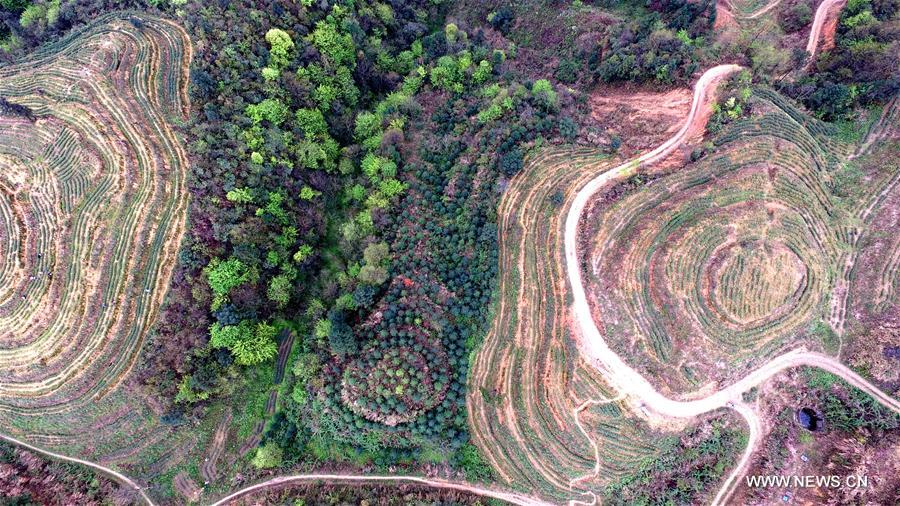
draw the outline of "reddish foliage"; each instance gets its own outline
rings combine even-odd
[[[75,504],[87,506],[106,504],[125,504],[130,501],[116,484],[102,477],[96,477],[87,469],[46,460],[33,453],[3,444],[0,448],[0,497],[11,500],[16,499],[24,499],[29,504]]]

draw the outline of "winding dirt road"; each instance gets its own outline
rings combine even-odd
[[[756,11],[748,14],[741,14],[739,9],[729,0],[725,0],[717,5],[717,9],[725,10],[731,15],[737,18],[744,19],[755,19],[767,13],[779,5],[782,0],[772,0],[767,4]]]
[[[301,474],[277,477],[239,490],[215,502],[211,506],[223,506],[241,497],[266,488],[290,484],[320,481],[350,483],[401,482],[418,484],[441,489],[455,490],[493,498],[521,506],[552,506],[552,504],[531,496],[460,482],[455,482],[408,475],[329,474]],[[87,466],[107,476],[127,488],[134,489],[148,506],[157,505],[140,485],[120,472],[97,463],[52,452],[4,434],[0,434],[0,439],[56,460]]]
[[[836,27],[837,19],[840,11],[846,4],[847,0],[823,0],[816,10],[814,18],[806,48],[807,53],[809,53],[810,63],[814,61],[814,57],[822,36],[822,30],[824,29],[826,21],[830,19],[834,20],[834,26],[829,27],[832,32],[830,36],[833,36],[833,31]]]
[[[55,453],[35,446],[7,435],[0,434],[0,439],[12,444],[17,445],[32,451],[57,460],[83,465],[91,468],[111,478],[127,488],[131,488],[138,492],[148,505],[153,506],[154,503],[141,486],[126,476],[108,467],[92,462]]]
[[[583,356],[603,374],[605,380],[621,395],[628,397],[640,408],[634,412],[639,413],[645,409],[656,415],[683,418],[690,418],[724,407],[732,407],[746,419],[751,431],[746,451],[714,500],[715,505],[726,500],[737,478],[749,463],[750,456],[758,444],[761,434],[759,417],[752,409],[741,402],[741,394],[784,370],[800,366],[818,367],[839,376],[852,385],[864,391],[893,411],[900,413],[900,401],[883,392],[843,364],[828,356],[799,349],[780,355],[735,383],[704,398],[688,401],[678,401],[665,397],[609,347],[593,319],[583,284],[577,249],[578,226],[585,207],[594,194],[612,180],[633,174],[638,167],[658,162],[673,152],[694,128],[703,127],[704,115],[700,113],[707,105],[708,93],[723,77],[742,69],[739,65],[721,65],[710,69],[696,82],[691,110],[681,129],[671,138],[655,149],[599,175],[588,183],[578,192],[566,217],[564,241],[567,273],[573,297],[572,310],[581,332],[578,347]]]
[[[747,449],[714,498],[713,504],[721,504],[726,501],[738,479],[746,469],[762,434],[761,420],[753,408],[741,401],[742,393],[787,369],[800,366],[818,367],[834,374],[867,393],[894,412],[900,413],[900,401],[883,392],[843,364],[828,356],[799,349],[780,355],[735,383],[702,399],[678,401],[667,398],[654,389],[652,385],[609,348],[592,317],[582,281],[576,248],[578,225],[582,214],[592,195],[613,179],[629,175],[641,166],[656,163],[671,154],[703,120],[702,110],[707,104],[709,91],[723,78],[743,68],[737,65],[720,65],[705,72],[695,85],[692,106],[683,126],[674,136],[653,150],[597,176],[580,190],[567,214],[565,226],[565,248],[566,268],[574,300],[572,309],[581,331],[579,350],[603,375],[606,380],[620,395],[615,400],[624,397],[641,407],[649,410],[650,415],[687,418],[725,407],[733,408],[748,421],[749,433]],[[299,474],[278,477],[243,488],[215,502],[212,506],[223,506],[243,496],[271,487],[324,480],[349,483],[396,482],[414,483],[442,489],[451,489],[485,496],[524,506],[544,506],[550,504],[536,497],[471,484],[404,475],[333,474]],[[1,439],[54,459],[87,466],[136,491],[148,506],[156,505],[139,484],[121,473],[100,464],[48,451],[7,435],[0,434]],[[823,27],[833,10],[842,8],[847,0],[824,0],[816,12],[806,50],[813,56],[818,47]],[[776,7],[781,0],[773,0],[763,8],[745,17],[755,18]],[[588,404],[610,401],[588,401],[574,410],[576,414]]]
[[[746,468],[762,434],[761,420],[756,412],[741,400],[742,393],[787,369],[800,366],[818,367],[841,377],[849,383],[864,391],[889,408],[900,413],[900,402],[883,392],[847,367],[828,356],[800,349],[783,354],[735,383],[702,399],[681,402],[667,398],[655,390],[647,380],[624,362],[606,343],[591,315],[582,282],[576,248],[577,230],[581,215],[592,195],[611,180],[631,174],[642,165],[656,163],[671,154],[704,119],[703,110],[708,104],[709,93],[721,79],[744,68],[737,65],[720,65],[705,72],[696,84],[691,109],[685,123],[674,136],[650,152],[601,174],[589,182],[579,191],[566,217],[565,232],[566,267],[574,298],[573,310],[582,332],[579,348],[582,354],[601,371],[604,377],[620,394],[614,400],[627,397],[656,415],[685,418],[690,418],[724,407],[731,407],[747,420],[749,433],[747,449],[714,498],[713,504],[723,503]],[[273,486],[321,480],[332,480],[348,482],[407,482],[473,493],[521,505],[541,505],[549,504],[535,497],[466,484],[409,476],[381,476],[320,474],[278,477],[240,490],[211,505],[222,506],[244,495]],[[587,401],[576,409],[576,413],[591,403],[611,402],[607,401]],[[569,504],[591,504],[573,500]],[[588,477],[598,472],[596,467]]]
[[[331,482],[361,482],[365,483],[382,482],[402,482],[418,484],[441,489],[448,489],[466,492],[501,500],[509,503],[524,506],[551,506],[551,504],[530,496],[486,488],[468,484],[426,478],[414,476],[368,475],[320,474],[302,474],[298,475],[282,476],[244,488],[215,502],[210,506],[223,506],[243,496],[262,489],[289,484],[312,482],[323,480]]]

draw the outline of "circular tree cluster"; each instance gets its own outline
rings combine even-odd
[[[446,354],[438,341],[431,340],[418,329],[403,329],[398,332],[397,346],[388,342],[386,346],[377,345],[350,364],[344,371],[341,395],[344,402],[351,410],[369,420],[392,426],[409,421],[440,403],[450,384],[450,369]]]
[[[322,390],[327,422],[335,433],[367,449],[407,449],[422,440],[449,441],[454,448],[466,443],[465,379],[467,374],[466,343],[469,333],[458,327],[456,314],[460,313],[459,301],[443,285],[425,277],[398,276],[391,284],[367,322],[356,326],[354,330],[359,341],[365,344],[358,356],[325,364],[323,374],[326,381]]]

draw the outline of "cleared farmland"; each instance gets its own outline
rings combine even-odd
[[[857,145],[841,140],[835,127],[808,117],[779,95],[759,88],[752,97],[754,114],[731,125],[712,140],[717,149],[704,159],[612,199],[601,192],[588,211],[582,249],[595,318],[609,341],[664,392],[673,395],[696,391],[713,383],[726,384],[780,352],[801,344],[836,355],[846,319],[846,296],[859,238],[866,229],[871,207],[896,186],[897,172],[888,170],[866,172],[864,193],[846,175],[856,170],[845,163]]]
[[[185,224],[187,207],[186,154],[172,126],[188,115],[187,87],[191,48],[186,32],[176,25],[163,19],[119,13],[105,16],[14,65],[0,69],[0,95],[8,104],[0,114],[0,415],[0,430],[36,444],[125,468],[144,476],[161,472],[185,452],[184,442],[157,418],[125,381],[137,360],[147,332],[165,294]]]
[[[715,380],[723,386],[779,353],[800,345],[837,354],[846,311],[846,286],[852,274],[857,244],[873,208],[897,187],[897,172],[889,166],[864,172],[864,192],[848,180],[847,158],[860,148],[860,140],[844,140],[837,128],[810,118],[778,94],[757,88],[752,97],[752,115],[734,122],[710,139],[715,149],[700,160],[672,170],[672,162],[646,172],[636,171],[598,191],[583,217],[580,252],[595,320],[618,353],[662,391],[691,398],[709,392]],[[661,435],[630,414],[631,404],[613,398],[614,392],[574,348],[561,234],[565,213],[578,187],[614,165],[596,151],[559,148],[535,156],[507,188],[500,206],[501,274],[491,330],[473,357],[468,403],[472,436],[502,482],[555,501],[585,500],[656,455]],[[826,321],[836,332],[813,331]]]
[[[562,256],[562,224],[567,204],[584,182],[613,164],[590,149],[578,152],[562,149],[546,152],[530,161],[524,172],[512,180],[500,205],[501,275],[492,328],[473,359],[469,385],[468,403],[472,435],[503,483],[559,502],[575,498],[585,491],[599,492],[603,485],[627,472],[642,460],[654,455],[653,434],[628,414],[624,405],[612,400],[614,394],[595,369],[584,362],[571,343],[566,299],[567,287]]]

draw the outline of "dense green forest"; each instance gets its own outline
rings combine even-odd
[[[900,74],[897,63],[900,52],[897,30],[900,23],[900,0],[849,0],[846,7],[841,11],[835,39],[835,47],[818,56],[814,70],[795,80],[783,82],[782,91],[799,100],[809,109],[825,120],[845,119],[859,106],[873,106],[890,99],[900,92]]]
[[[517,66],[517,45],[504,36],[516,22],[517,13],[502,7],[472,26],[449,22],[450,4],[430,1],[393,3],[309,2],[259,10],[253,1],[184,6],[183,17],[199,48],[216,47],[217,52],[200,51],[191,76],[196,120],[188,126],[194,158],[190,228],[171,292],[142,372],[143,383],[173,402],[164,419],[177,425],[203,413],[194,408],[241,389],[244,368],[271,368],[281,342],[292,332],[296,338],[277,411],[268,424],[254,463],[263,468],[322,458],[388,464],[418,461],[455,462],[475,478],[487,474],[468,441],[465,396],[468,361],[488,323],[497,266],[496,205],[506,181],[521,169],[528,152],[548,142],[576,142],[587,110],[583,94]],[[710,26],[708,10],[683,12],[668,5],[643,11],[640,21],[621,19],[589,53],[610,47],[609,57],[591,60],[596,80],[686,81],[697,66],[676,30],[697,35]],[[661,41],[653,59],[641,55],[641,36],[677,10],[668,44]],[[632,39],[621,37],[625,30],[636,31]]]
[[[716,14],[714,0],[584,1],[612,13],[598,25],[571,2],[508,2],[465,0],[299,0],[290,2],[247,0],[49,0],[0,0],[0,57],[8,61],[109,9],[142,8],[178,19],[192,36],[195,48],[191,76],[192,120],[181,127],[192,156],[189,227],[167,299],[135,381],[162,406],[162,421],[175,426],[199,420],[215,402],[254,395],[256,378],[276,376],[281,394],[252,462],[261,469],[318,460],[345,460],[364,465],[446,461],[464,468],[473,480],[490,476],[468,439],[465,394],[468,360],[488,325],[497,273],[497,203],[509,179],[522,168],[528,155],[548,143],[586,143],[587,91],[599,83],[634,83],[662,87],[686,84],[717,58],[712,29]],[[898,9],[896,0],[851,0],[841,16],[836,47],[819,58],[814,72],[780,86],[826,120],[844,116],[855,107],[883,101],[897,92],[895,28]],[[668,441],[664,454],[679,463],[693,457],[705,483],[722,473],[713,460],[736,449],[736,435],[722,428],[714,442],[697,450],[683,441]],[[573,13],[546,27],[541,8]],[[634,481],[651,480],[656,470],[650,463]],[[615,493],[636,494],[630,482],[622,482]],[[614,152],[617,139],[611,138],[601,147]],[[574,30],[561,21],[579,22]]]

